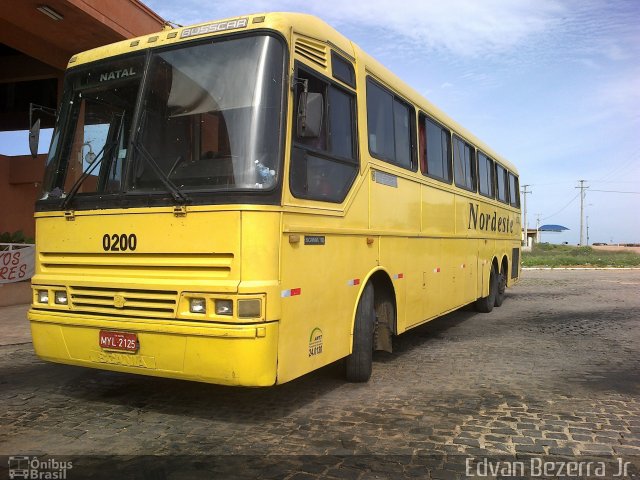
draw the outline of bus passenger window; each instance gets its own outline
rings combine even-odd
[[[454,145],[454,159],[455,181],[456,185],[462,188],[475,192],[476,188],[476,177],[474,168],[475,164],[473,157],[473,151],[471,146],[458,137],[454,136],[453,147]]]
[[[393,98],[391,94],[374,83],[370,80],[367,81],[367,118],[369,138],[369,149],[372,155],[382,159],[393,160],[395,156],[393,113]]]
[[[394,117],[395,149],[395,159],[398,164],[408,169],[412,169],[411,147],[410,110],[408,106],[394,99],[393,113]]]
[[[371,154],[375,157],[403,167],[409,169],[413,169],[412,140],[412,111],[411,107],[380,86],[372,80],[367,79],[367,116],[369,149]]]
[[[418,145],[420,169],[421,172],[426,172],[426,139],[425,126],[422,120],[419,123],[419,132],[418,139],[419,137]]]
[[[450,138],[449,131],[424,116],[421,120],[425,122],[426,130],[426,171],[422,173],[445,182],[450,183],[451,179]]]
[[[490,198],[495,198],[495,170],[493,161],[481,152],[478,152],[478,165],[479,187],[480,194],[481,194]]]
[[[511,206],[516,207],[520,207],[519,185],[518,178],[513,174],[509,171],[509,192],[510,202]]]
[[[506,177],[508,172],[500,165],[496,164],[497,190],[497,199],[503,203],[507,203],[507,181]]]

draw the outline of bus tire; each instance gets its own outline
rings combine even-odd
[[[372,283],[368,283],[365,287],[358,303],[354,327],[352,354],[346,357],[345,368],[346,379],[351,382],[365,382],[369,380],[372,370],[373,343],[375,319],[374,296],[374,291]]]
[[[488,313],[492,311],[495,304],[498,287],[498,276],[496,273],[494,268],[492,266],[491,270],[489,282],[489,292],[488,296],[477,299],[475,304],[476,310],[482,313]]]
[[[498,276],[498,281],[494,305],[495,307],[499,307],[503,304],[505,296],[506,284],[507,280],[506,276],[506,272],[504,268],[502,268],[500,273]]]

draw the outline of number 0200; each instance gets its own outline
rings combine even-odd
[[[102,241],[103,251],[135,251],[137,246],[137,238],[135,234],[104,234]]]

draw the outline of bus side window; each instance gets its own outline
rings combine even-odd
[[[457,136],[454,136],[453,144],[454,148],[454,158],[455,184],[459,187],[475,192],[476,190],[476,177],[474,155],[474,151],[470,145]]]
[[[426,133],[426,147],[425,151],[426,159],[426,165],[423,174],[436,179],[447,183],[451,183],[451,147],[450,149],[451,137],[449,131],[425,116],[421,116],[420,123],[424,124]]]
[[[518,179],[513,173],[509,172],[509,192],[510,202],[511,206],[516,207],[516,208],[520,206],[519,191],[519,184]]]
[[[424,122],[420,120],[419,125],[419,152],[420,172],[426,172],[426,136]]]
[[[414,114],[412,107],[370,78],[367,78],[367,119],[369,150],[372,156],[407,169],[414,170],[413,154],[414,140],[412,133],[415,128],[415,122],[412,118]]]
[[[358,165],[355,138],[355,99],[352,93],[328,81],[322,80],[301,69],[297,73],[297,78],[307,81],[308,91],[322,94],[325,103],[323,124],[319,137],[299,137],[295,128],[293,132],[293,145],[290,172],[290,190],[295,197],[339,203],[343,201],[358,171]],[[303,82],[300,82],[296,92],[294,111],[298,111]]]
[[[497,199],[504,203],[508,203],[507,192],[507,172],[505,168],[498,164],[496,164],[496,174],[497,180],[496,184],[497,186],[496,190],[497,194]]]
[[[495,198],[495,170],[493,161],[486,156],[486,155],[479,151],[478,154],[478,165],[479,187],[479,191],[481,195],[491,198]]]

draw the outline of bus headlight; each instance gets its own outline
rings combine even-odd
[[[67,305],[68,303],[67,292],[65,291],[55,291],[54,296],[55,305],[56,304],[61,305]]]
[[[248,299],[246,300],[238,300],[238,317],[243,318],[255,318],[261,316],[261,299]]]
[[[233,301],[225,299],[216,299],[215,302],[215,311],[216,315],[220,315],[231,316],[233,313]]]
[[[190,298],[189,301],[189,309],[191,313],[206,314],[206,299],[204,298]]]
[[[49,294],[48,290],[38,290],[37,294],[38,302],[39,303],[48,304],[49,302]]]

